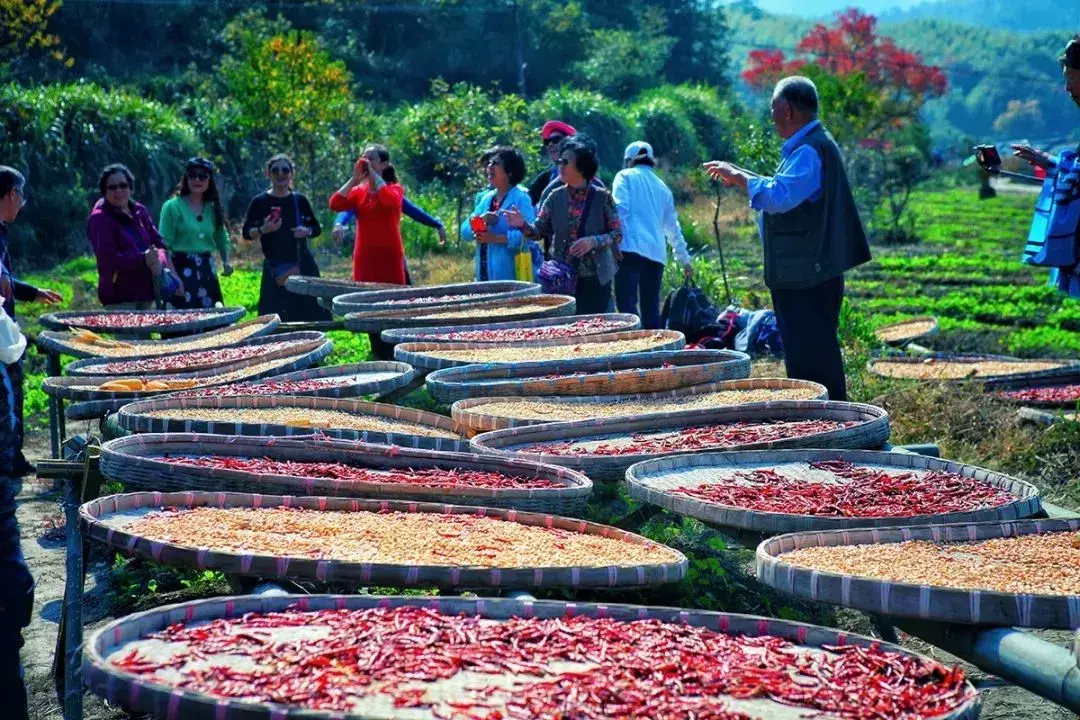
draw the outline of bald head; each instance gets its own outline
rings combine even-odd
[[[790,76],[779,81],[774,90],[771,105],[771,116],[780,136],[787,139],[805,125],[817,119],[819,104],[816,86],[809,78],[801,76]]]

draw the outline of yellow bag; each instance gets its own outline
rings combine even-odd
[[[534,282],[532,255],[529,249],[526,245],[515,257],[515,279],[519,281]]]

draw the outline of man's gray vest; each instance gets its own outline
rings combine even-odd
[[[805,136],[797,146],[808,145],[814,148],[821,160],[822,174],[821,197],[815,201],[807,200],[789,212],[778,214],[765,213],[763,217],[763,236],[766,285],[771,289],[799,289],[815,286],[871,259],[871,253],[845,171],[840,151],[833,137],[819,124]]]

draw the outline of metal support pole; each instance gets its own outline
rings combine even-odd
[[[62,402],[59,398],[50,395],[48,403],[51,457],[59,459],[63,432],[60,425],[63,421],[63,411]],[[46,352],[47,376],[59,376],[61,372],[58,353]]]
[[[84,575],[83,540],[79,525],[79,510],[81,495],[82,477],[68,477],[65,482],[65,496],[66,574],[63,612],[65,621],[64,625],[63,652],[65,662],[63,676],[63,720],[83,720],[82,654]]]
[[[1008,628],[989,628],[904,619],[894,619],[900,628],[972,663],[984,671],[991,673],[1064,707],[1075,713],[1080,713],[1080,669],[1071,649],[1064,648],[1041,639],[1032,634]]]

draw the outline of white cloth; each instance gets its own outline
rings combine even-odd
[[[18,324],[0,307],[0,364],[7,365],[14,364],[22,357],[27,345],[27,340],[20,330]]]
[[[639,165],[621,171],[616,175],[612,190],[622,225],[623,235],[619,248],[622,252],[634,253],[653,261],[666,264],[667,257],[666,244],[670,244],[678,261],[683,265],[690,264],[690,258],[677,216],[672,192],[649,166]]]

